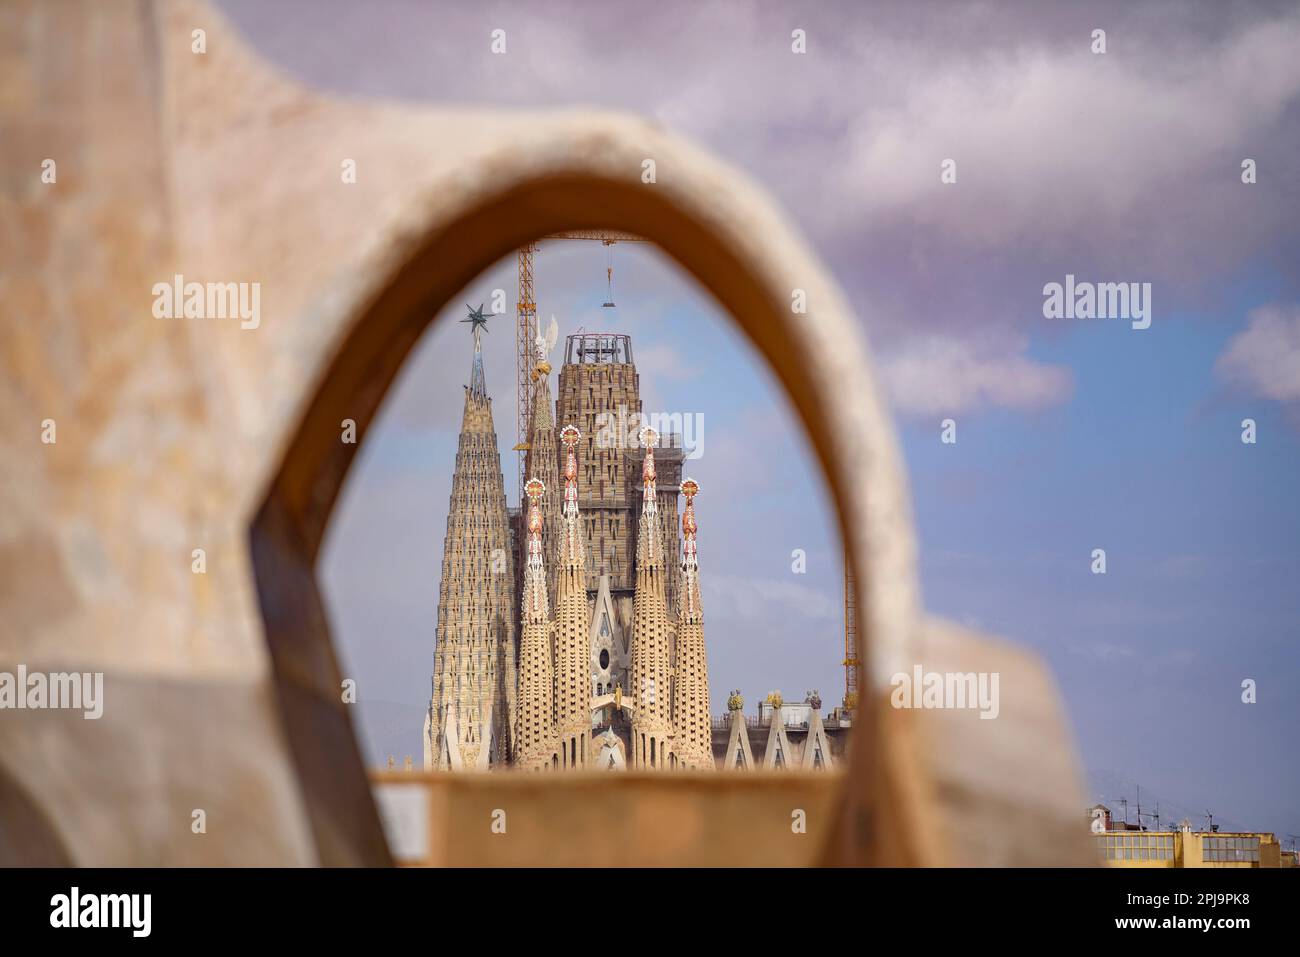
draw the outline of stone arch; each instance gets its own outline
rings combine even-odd
[[[365,797],[359,765],[348,789],[325,785],[315,758],[324,740],[337,739],[335,754],[357,751],[340,740],[351,731],[330,694],[328,712],[301,697],[303,663],[332,657],[314,575],[310,575],[325,527],[357,446],[338,442],[337,422],[353,417],[363,434],[407,354],[438,310],[485,269],[531,240],[562,230],[610,228],[631,231],[652,240],[713,294],[769,364],[789,397],[813,445],[837,502],[842,532],[857,566],[861,618],[859,659],[868,664],[898,657],[910,634],[916,587],[908,509],[897,455],[860,334],[834,285],[782,225],[753,214],[748,198],[717,193],[708,187],[718,171],[683,184],[686,197],[641,181],[634,173],[617,178],[597,173],[577,151],[570,153],[572,168],[511,180],[453,217],[429,220],[378,285],[375,296],[358,301],[344,325],[339,346],[322,372],[252,526],[253,556],[276,680],[282,687],[283,716],[319,841],[339,833]],[[878,761],[869,718],[858,728],[858,763]],[[809,303],[807,314],[791,308],[794,289],[802,290]],[[633,152],[645,146],[635,140],[622,144]],[[621,131],[605,129],[607,146]],[[350,790],[352,802],[335,801]]]

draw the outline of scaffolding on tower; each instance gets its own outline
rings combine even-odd
[[[532,405],[532,346],[538,331],[536,302],[534,288],[534,259],[539,243],[535,242],[521,247],[518,252],[518,288],[516,344],[516,398],[517,442],[513,450],[517,452],[517,476],[520,504],[524,502],[525,464],[529,440],[528,421]],[[620,242],[650,242],[642,237],[622,231],[597,229],[593,230],[571,230],[548,235],[540,240],[579,240],[598,241],[609,247]],[[613,307],[612,259],[606,267],[607,297],[602,306]]]

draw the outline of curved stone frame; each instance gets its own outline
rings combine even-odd
[[[656,130],[652,145],[604,126],[596,132],[606,162],[593,165],[590,152],[574,150],[557,157],[556,167],[536,175],[526,147],[520,150],[520,171],[496,169],[493,174],[506,185],[441,222],[431,217],[426,230],[393,255],[394,269],[377,277],[377,293],[360,298],[290,444],[252,528],[253,555],[271,659],[285,725],[323,860],[383,860],[374,816],[366,814],[360,758],[340,771],[338,755],[357,754],[343,706],[338,703],[338,677],[316,582],[311,574],[330,513],[357,446],[339,442],[338,422],[352,417],[363,434],[407,354],[438,310],[491,265],[537,237],[562,230],[607,228],[631,231],[655,242],[716,297],[771,366],[793,403],[840,506],[842,531],[860,569],[861,660],[872,664],[865,673],[887,676],[904,657],[912,628],[915,588],[910,523],[893,433],[886,422],[861,339],[834,286],[762,200],[739,189],[713,190],[710,181],[740,182],[740,174],[711,164],[700,171],[695,191],[641,183],[639,157],[652,148],[655,156],[677,165],[681,148]],[[877,774],[904,773],[883,767],[892,751],[880,748],[870,708],[864,708],[856,731],[849,801],[857,806],[855,820],[870,806],[869,784]],[[806,314],[792,309],[792,291],[802,289],[809,304]],[[620,155],[628,157],[621,180],[607,176]],[[705,210],[683,201],[683,195],[713,197]],[[677,168],[700,166],[692,155]]]

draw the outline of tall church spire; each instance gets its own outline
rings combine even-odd
[[[579,430],[571,424],[562,429],[560,437],[565,450],[563,513],[558,565],[555,629],[555,692],[556,724],[560,742],[561,766],[570,769],[587,767],[590,759],[592,682],[584,539],[578,508],[577,465],[576,447],[581,437]]]
[[[659,434],[648,426],[639,433],[645,452],[642,471],[643,498],[638,530],[636,584],[634,603],[632,676],[633,680],[632,746],[634,767],[664,768],[675,766],[676,760],[672,753],[670,648],[673,635],[666,611],[664,553],[658,514],[658,496],[654,454]]]
[[[533,385],[533,402],[529,423],[528,442],[525,460],[525,476],[542,480],[545,490],[540,504],[543,518],[543,551],[547,567],[548,595],[557,596],[558,552],[557,540],[562,526],[559,498],[561,493],[557,460],[557,441],[549,379],[551,367],[547,359],[547,340],[539,334],[534,345],[534,367],[531,377]]]
[[[694,498],[700,486],[688,477],[680,486],[686,501],[682,519],[683,541],[682,594],[680,599],[676,643],[676,676],[673,699],[674,752],[680,765],[696,770],[713,770],[715,766],[712,750],[712,736],[707,667],[698,568]]]
[[[524,487],[528,499],[526,560],[522,606],[522,633],[519,664],[520,682],[515,733],[515,763],[524,769],[539,770],[558,766],[554,720],[553,673],[548,599],[542,537],[543,519],[541,503],[546,488],[541,480],[532,477]]]
[[[475,347],[470,383],[465,390],[463,417],[452,484],[442,564],[430,706],[426,714],[426,766],[442,770],[482,769],[508,760],[516,684],[515,651],[516,620],[505,495],[491,405],[483,375],[480,338],[486,320],[481,307],[462,320],[471,324]]]

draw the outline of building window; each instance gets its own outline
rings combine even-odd
[[[1207,836],[1202,837],[1203,859],[1207,862],[1236,862],[1259,863],[1260,841],[1259,836],[1245,837]]]
[[[1134,833],[1105,834],[1097,835],[1096,841],[1099,857],[1104,860],[1123,860],[1155,862],[1174,861],[1174,835],[1170,833],[1154,833],[1138,832]]]

